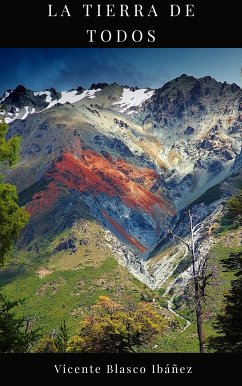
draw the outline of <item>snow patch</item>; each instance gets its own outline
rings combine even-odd
[[[85,90],[80,94],[79,95],[77,90],[65,91],[61,92],[61,98],[56,100],[51,101],[51,103],[47,106],[47,110],[48,109],[52,107],[58,103],[63,104],[70,102],[68,103],[75,103],[87,97],[88,98],[92,99],[95,98],[95,93],[101,91],[101,89],[97,89],[95,90]]]
[[[15,119],[16,118],[5,117],[5,121],[7,125],[8,124],[14,121]]]
[[[24,115],[20,118],[23,120],[26,119],[29,113],[28,108],[28,106],[24,107],[25,111]]]
[[[3,96],[1,100],[0,99],[0,103],[4,101],[12,92],[13,90],[9,91],[6,91]]]
[[[29,106],[25,106],[24,109],[25,110],[24,114],[21,118],[21,120],[23,120],[27,118],[29,114],[33,114],[35,112],[35,108],[30,108]],[[16,115],[14,119],[18,118],[17,117]]]
[[[46,95],[45,102],[49,103],[46,109],[48,109],[52,107],[58,103],[63,104],[68,103],[74,103],[79,101],[85,98],[89,98],[91,99],[95,98],[95,93],[101,91],[100,87],[99,89],[93,90],[85,90],[79,95],[77,90],[65,91],[61,92],[61,99],[52,100],[50,91],[46,91],[34,92],[34,96],[39,96]],[[8,124],[12,122],[17,119],[23,120],[27,118],[29,114],[32,114],[36,112],[36,109],[28,106],[26,106],[22,109],[16,108],[16,114],[8,113],[5,117],[5,122]],[[3,97],[0,102],[8,97],[12,91],[6,91]],[[1,115],[5,115],[7,112],[1,112]]]
[[[154,93],[154,90],[147,91],[149,90],[147,89],[140,89],[132,91],[130,88],[124,88],[123,91],[122,96],[120,101],[112,103],[114,104],[112,105],[120,105],[121,110],[118,110],[122,113],[129,109],[133,107],[141,106],[144,102],[152,97]],[[136,111],[132,111],[128,113],[130,114],[135,112]]]

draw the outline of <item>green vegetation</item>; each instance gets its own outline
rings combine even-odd
[[[69,336],[69,330],[67,326],[65,320],[60,326],[59,331],[54,329],[49,337],[45,337],[39,341],[35,348],[35,352],[42,353],[64,353],[67,351]]]
[[[237,253],[231,253],[229,258],[223,261],[223,265],[227,271],[235,272],[236,279],[232,281],[231,288],[228,292],[228,294],[224,296],[222,311],[216,318],[214,325],[215,330],[220,334],[210,339],[210,347],[218,352],[242,352],[242,251]]]
[[[223,259],[222,264],[226,273],[232,275],[232,279],[228,288],[224,295],[221,309],[215,319],[214,325],[215,331],[219,334],[209,339],[209,344],[211,349],[217,352],[242,352],[242,249],[241,247],[236,250],[232,251]],[[228,209],[225,217],[236,227],[242,226],[242,193],[240,196],[236,196],[230,199],[227,206]]]
[[[164,332],[163,336],[161,336],[158,342],[158,346],[156,350],[157,352],[170,353],[194,353],[199,352],[198,348],[197,339],[196,328],[193,322],[184,332],[180,332],[180,330],[176,329],[171,329]]]
[[[33,329],[31,325],[31,319],[27,320],[23,317],[17,317],[15,309],[21,304],[23,303],[23,300],[9,301],[7,297],[0,292],[0,353],[10,353],[29,352],[34,344],[39,340],[40,336],[40,329]]]
[[[143,302],[136,304],[130,301],[124,306],[113,301],[108,296],[101,296],[96,304],[92,308],[90,314],[85,317],[81,324],[79,333],[70,340],[68,344],[68,352],[106,352],[110,353],[133,352],[150,345],[154,342],[156,337],[163,332],[165,325],[164,319],[155,310],[153,305]]]
[[[222,195],[219,184],[216,185],[210,188],[201,196],[196,200],[193,203],[193,205],[198,205],[202,203],[209,204],[210,204],[215,201],[220,199],[222,196]]]
[[[14,242],[17,238],[20,232],[27,222],[29,217],[27,213],[21,208],[17,205],[18,198],[17,194],[16,189],[13,185],[0,183],[0,263],[3,263],[5,258],[7,254],[10,250]]]
[[[241,195],[237,195],[233,197],[228,201],[227,206],[227,210],[221,221],[221,225],[216,233],[220,233],[225,231],[229,229],[235,229],[242,225],[242,193],[239,194]],[[239,185],[241,190],[241,182],[239,179],[240,185]]]
[[[67,326],[65,321],[62,323],[55,339],[55,344],[59,353],[64,353],[67,351],[69,336],[69,330]]]
[[[173,272],[173,276],[176,276],[183,272],[187,269],[188,269],[191,264],[191,259],[188,255],[187,257],[183,258],[178,264],[176,268],[175,268]]]
[[[236,196],[230,199],[228,203],[228,207],[227,218],[232,222],[239,225],[242,225],[242,194],[241,192],[240,196]]]
[[[18,198],[15,186],[0,182],[0,263],[2,265],[7,254],[16,240],[21,230],[28,221],[28,215],[23,209],[18,206]],[[4,122],[0,121],[0,166],[9,167],[13,166],[18,159],[19,155],[20,138],[16,136],[7,141],[5,138],[7,131],[7,126]]]
[[[49,253],[39,261],[36,257],[35,252],[18,254],[17,260],[13,258],[6,261],[5,267],[0,270],[0,282],[2,283],[4,294],[8,297],[16,300],[19,294],[27,300],[18,306],[18,315],[21,316],[31,314],[34,308],[36,315],[36,324],[42,328],[44,336],[50,334],[53,328],[57,328],[66,319],[69,330],[72,335],[76,332],[80,321],[83,316],[99,297],[103,295],[112,297],[115,301],[124,302],[126,298],[131,297],[136,303],[140,301],[142,292],[149,298],[152,292],[142,283],[137,280],[123,268],[119,265],[116,259],[110,255],[108,251],[102,255],[98,249],[95,255],[92,253],[85,253],[87,246],[78,246],[77,252],[71,255],[66,251],[60,252],[50,256],[51,250],[59,242],[55,240],[50,243],[53,247],[47,246]],[[57,238],[60,239],[65,233]],[[91,230],[93,225],[89,224]]]
[[[2,120],[0,123],[0,163],[4,164],[4,166],[12,167],[17,161],[19,159],[19,155],[20,139],[17,135],[8,140],[7,141],[5,137],[8,129],[7,123],[6,125]]]
[[[89,307],[93,304],[100,294],[110,293],[112,290],[100,289],[96,283],[104,274],[109,276],[110,271],[106,271],[107,263],[98,268],[90,267],[86,267],[79,270],[65,271],[59,271],[53,272],[41,279],[35,272],[22,274],[18,277],[5,288],[5,293],[9,296],[13,296],[17,293],[21,293],[21,295],[28,299],[28,302],[19,307],[19,311],[23,313],[28,312],[34,308],[40,325],[44,328],[44,333],[49,333],[54,327],[56,328],[62,320],[71,318],[70,325],[73,331],[76,327],[75,319],[80,315],[82,307],[85,309]]]
[[[26,204],[31,200],[34,195],[35,194],[40,192],[46,190],[46,189],[48,185],[46,181],[43,181],[41,180],[37,182],[36,183],[20,192],[19,197],[19,205],[22,206]]]

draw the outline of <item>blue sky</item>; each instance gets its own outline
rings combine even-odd
[[[222,82],[235,83],[241,86],[240,67],[242,67],[242,49],[224,48],[220,49],[204,48],[172,48],[168,49],[156,48],[135,48],[105,48],[101,49],[89,48],[63,48],[59,49],[47,48],[10,48],[8,49],[0,49],[0,96],[7,88],[14,88],[20,83],[33,90],[42,90],[53,87],[60,91],[66,90],[80,86],[87,88],[93,83],[104,82],[110,83],[115,82],[125,85],[156,88],[160,87],[168,81],[184,73],[197,77],[209,75]]]

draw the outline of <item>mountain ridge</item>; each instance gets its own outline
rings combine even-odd
[[[92,99],[96,91],[100,91],[108,87],[117,86],[132,92],[143,90],[154,92],[158,90],[162,92],[166,91],[170,85],[184,78],[186,81],[207,82],[212,82],[222,86],[222,89],[229,86],[235,90],[241,89],[240,87],[234,83],[230,85],[226,82],[219,82],[209,76],[205,76],[197,79],[195,77],[182,74],[181,76],[169,81],[159,88],[153,89],[148,87],[143,89],[126,85],[119,85],[115,82],[109,84],[107,83],[92,83],[89,89],[86,89],[81,86],[65,91],[60,92],[53,88],[48,88],[43,91],[33,91],[22,85],[18,85],[14,90],[8,88],[0,99],[0,103],[4,103],[4,105],[12,105],[16,104],[15,108],[22,107],[34,107],[36,106],[44,108],[50,108],[58,103],[64,104],[65,103],[74,103],[89,96]],[[17,117],[20,119],[26,119],[17,113],[15,117],[11,110],[9,116],[5,116],[7,123],[11,123]],[[23,106],[24,101],[28,102],[28,106]],[[150,98],[146,98],[148,99],[152,98],[153,94],[150,94]],[[27,112],[31,114],[31,110]],[[90,95],[87,93],[90,92]]]
[[[92,84],[90,89],[86,90],[81,87],[60,93],[53,89],[37,92],[33,92],[20,85],[13,92],[7,91],[1,101],[4,111],[3,116],[10,119],[9,137],[17,134],[23,137],[22,158],[16,169],[7,173],[7,180],[15,182],[20,193],[29,189],[37,183],[46,187],[43,191],[36,192],[25,205],[32,217],[45,216],[57,207],[59,199],[78,196],[88,213],[126,244],[139,257],[148,258],[160,241],[167,238],[167,227],[174,227],[179,219],[184,208],[190,205],[210,188],[218,184],[237,171],[241,165],[242,91],[238,85],[218,82],[210,77],[196,78],[184,74],[156,90],[135,88],[105,83]],[[25,106],[27,100],[30,106]]]

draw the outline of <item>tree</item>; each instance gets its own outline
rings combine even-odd
[[[137,305],[130,303],[125,307],[120,304],[113,301],[108,296],[101,296],[96,304],[92,308],[91,314],[85,317],[81,324],[79,334],[73,337],[68,344],[68,352],[106,352],[111,353],[132,352],[149,345],[154,341],[155,337],[163,331],[165,327],[164,319],[157,313],[151,304],[142,302]]]
[[[236,279],[231,282],[231,288],[228,293],[224,298],[223,307],[222,311],[216,318],[214,326],[215,329],[220,335],[209,339],[209,347],[218,352],[242,352],[242,251],[237,253],[231,253],[228,259],[224,260],[223,264],[227,271],[234,271]]]
[[[6,167],[7,166],[12,166],[16,163],[19,158],[20,138],[19,136],[15,136],[11,138],[8,140],[5,139],[8,128],[8,125],[2,121],[0,121],[0,163],[4,163]]]
[[[242,225],[242,193],[238,196],[233,197],[228,201],[227,206],[227,216],[229,220],[234,223],[239,223],[237,224]]]
[[[10,184],[0,182],[0,264],[3,264],[4,259],[16,240],[21,230],[27,222],[29,217],[26,211],[18,206],[18,199],[16,187]],[[20,137],[15,136],[8,140],[6,140],[7,126],[3,121],[0,121],[0,166],[7,167],[7,166],[12,167],[18,159],[19,155]]]
[[[0,292],[0,353],[18,353],[29,352],[34,344],[37,342],[40,336],[40,330],[38,329],[35,330],[31,328],[31,324],[22,317],[17,317],[14,309],[18,306],[23,303],[23,300],[9,301],[5,295]]]
[[[69,337],[69,330],[67,326],[65,320],[62,325],[61,323],[59,330],[55,339],[54,339],[56,347],[57,347],[57,352],[61,353],[65,353],[67,349]]]
[[[196,233],[200,230],[202,223],[197,223],[194,227],[193,220],[193,216],[190,210],[188,212],[189,220],[190,234],[190,238],[189,242],[175,234],[173,231],[167,228],[168,232],[172,234],[172,236],[180,241],[185,244],[191,257],[192,271],[193,284],[194,292],[194,305],[196,316],[196,321],[197,333],[199,344],[199,350],[201,354],[205,352],[203,332],[202,309],[202,302],[205,297],[205,289],[209,282],[209,280],[213,273],[208,272],[207,261],[208,263],[208,256],[206,256],[198,263],[197,255],[197,251],[198,237],[196,237]]]

